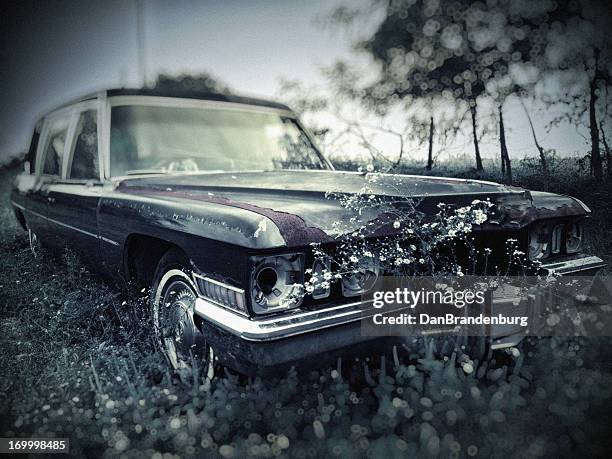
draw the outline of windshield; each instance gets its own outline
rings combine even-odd
[[[111,116],[111,153],[110,164],[112,176],[147,173],[299,169],[325,169],[329,168],[294,119],[274,112],[234,109],[168,106],[129,105],[112,107]]]

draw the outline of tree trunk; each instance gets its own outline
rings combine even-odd
[[[533,139],[536,147],[539,153],[543,172],[546,175],[548,175],[548,168],[544,148],[539,144],[531,117],[522,99],[520,99],[521,105],[522,105],[528,120],[530,126]]]
[[[502,173],[505,175],[506,183],[511,184],[513,180],[512,175],[511,164],[507,148],[505,135],[504,120],[503,122],[502,104],[499,107],[499,124],[500,132],[499,130],[501,152],[502,164]]]
[[[472,121],[473,139],[476,161],[476,168],[479,172],[483,170],[483,166],[479,148],[479,143],[477,133],[477,120],[476,122],[477,108],[474,100],[474,105],[470,107]]]
[[[607,172],[608,178],[612,178],[612,159],[610,150],[603,128],[603,123],[600,123],[600,126],[599,126],[604,147],[606,158],[607,168]]]
[[[433,115],[430,119],[429,143],[428,158],[428,160],[426,168],[427,170],[431,170],[433,166],[433,146],[434,126],[434,122]]]
[[[597,182],[601,182],[603,178],[602,161],[601,159],[599,131],[597,124],[596,110],[597,94],[597,82],[599,57],[600,51],[596,47],[595,52],[595,75],[591,80],[589,86],[590,91],[589,104],[589,117],[591,144],[591,165],[592,173]]]

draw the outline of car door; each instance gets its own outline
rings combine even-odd
[[[53,199],[51,192],[52,188],[61,178],[63,162],[72,113],[70,109],[63,109],[45,117],[36,156],[35,173],[35,182],[33,187],[26,192],[27,199],[24,203],[24,214],[28,227],[40,238],[43,243],[56,248],[61,248],[65,243],[66,237],[63,233],[63,229],[54,218]]]
[[[69,246],[73,248],[90,267],[98,268],[99,262],[99,243],[97,213],[98,204],[104,188],[101,178],[101,167],[98,129],[100,116],[98,99],[74,105],[66,141],[64,159],[60,176],[48,189],[48,196],[50,216],[58,222]]]

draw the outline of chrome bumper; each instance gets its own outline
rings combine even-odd
[[[237,314],[204,299],[198,298],[195,303],[195,313],[203,319],[232,334],[247,341],[260,342],[272,341],[306,333],[355,322],[368,318],[380,312],[371,306],[372,301],[356,302],[314,311],[295,311],[285,315],[270,318],[253,320]],[[494,298],[492,304],[493,309],[499,308],[508,303],[513,304],[520,302],[520,298]],[[398,311],[404,309],[399,307]]]
[[[374,314],[370,301],[364,302],[356,302],[314,311],[295,311],[286,315],[254,320],[239,315],[206,300],[202,298],[197,298],[195,304],[195,313],[207,321],[232,334],[249,341],[271,341],[313,331],[354,322]]]
[[[197,298],[195,304],[195,313],[204,320],[235,336],[251,342],[263,342],[272,341],[354,322],[373,316],[377,311],[371,305],[371,301],[362,301],[329,307],[323,310],[303,311],[298,310],[282,315],[259,319],[252,319],[235,313],[203,298]],[[553,273],[564,274],[572,274],[600,269],[606,265],[603,260],[595,256],[580,256],[566,261],[542,265],[543,269]],[[513,300],[520,301],[520,298],[493,298],[493,307],[499,306]],[[500,343],[499,347],[506,347]],[[505,335],[496,335],[497,338]]]
[[[542,265],[541,268],[550,273],[567,275],[568,274],[573,274],[588,271],[592,271],[600,269],[606,266],[606,264],[600,257],[589,255],[581,255],[570,259],[558,262],[547,263]]]

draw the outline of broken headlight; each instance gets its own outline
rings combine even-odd
[[[350,297],[360,295],[374,287],[379,275],[379,262],[377,258],[373,257],[369,257],[359,261],[357,265],[351,274],[342,275],[342,294],[346,297]]]
[[[273,256],[253,257],[254,267],[251,278],[251,296],[253,312],[257,314],[263,314],[285,310],[297,307],[301,304],[303,296],[304,270],[304,254],[286,254]]]
[[[331,290],[331,260],[328,258],[320,258],[315,260],[313,264],[311,281],[314,285],[314,290],[310,293],[313,299],[322,299],[330,296]]]
[[[584,232],[582,223],[576,222],[566,225],[566,239],[565,244],[567,253],[576,253],[580,251],[582,246],[583,236],[583,232]]]
[[[578,222],[573,222],[566,224],[559,224],[553,225],[545,223],[536,224],[531,227],[529,233],[529,258],[532,260],[538,260],[546,258],[550,255],[555,255],[561,253],[564,241],[564,249],[567,254],[571,254],[579,252],[582,247],[584,229],[582,223]]]
[[[538,260],[548,257],[549,251],[550,229],[548,225],[540,223],[530,228],[529,235],[529,259],[534,260]]]

